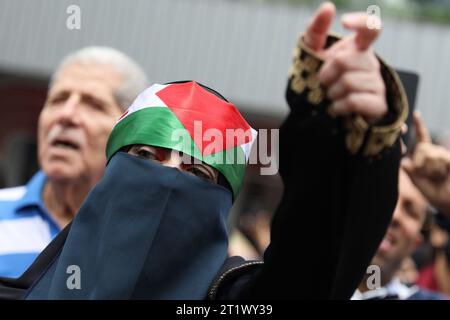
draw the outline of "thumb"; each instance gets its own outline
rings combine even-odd
[[[325,2],[318,8],[313,17],[310,21],[308,25],[307,30],[304,37],[304,41],[305,45],[315,51],[319,51],[323,49],[327,38],[327,34],[335,15],[336,9],[333,3],[329,2]]]

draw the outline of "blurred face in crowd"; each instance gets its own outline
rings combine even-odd
[[[146,145],[133,145],[128,151],[128,153],[143,159],[153,161],[163,165],[175,168],[213,183],[218,183],[219,171],[208,165],[199,161],[194,161],[194,159],[189,156],[182,153],[165,148]]]
[[[110,66],[97,64],[74,64],[63,68],[49,90],[47,99],[39,117],[38,130],[38,139],[39,161],[42,169],[50,178],[63,181],[74,179],[86,179],[94,182],[101,177],[106,163],[105,148],[108,136],[115,122],[120,116],[122,112],[114,96],[115,91],[120,85],[122,80],[120,75]]]
[[[394,212],[393,217],[386,234],[380,245],[372,263],[380,266],[382,271],[387,268],[397,269],[400,265],[401,261],[413,252],[413,251],[420,243],[422,239],[420,231],[426,216],[427,204],[426,199],[414,185],[406,173],[400,169],[399,178],[399,192],[398,201]]]

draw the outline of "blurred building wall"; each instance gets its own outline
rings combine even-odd
[[[238,104],[244,111],[272,115],[283,116],[288,111],[284,101],[284,86],[293,48],[298,34],[303,31],[313,9],[242,1],[220,0],[95,0],[56,0],[0,0],[0,68],[30,71],[49,74],[64,55],[78,48],[88,45],[105,45],[115,47],[129,54],[145,67],[151,82],[162,82],[181,79],[195,79],[213,87]],[[376,47],[378,52],[395,67],[419,72],[421,76],[418,100],[418,105],[431,129],[441,133],[450,133],[450,86],[450,27],[388,19],[384,23],[385,29]],[[74,4],[81,8],[81,30],[66,29],[67,7]],[[335,30],[342,32],[341,28],[335,23]]]

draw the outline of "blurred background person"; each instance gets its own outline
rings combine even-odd
[[[46,101],[40,114],[38,124],[38,158],[40,169],[25,186],[10,188],[0,190],[0,276],[19,277],[59,231],[71,221],[89,191],[102,176],[106,162],[105,151],[106,141],[115,122],[134,99],[147,85],[145,73],[132,59],[115,49],[104,47],[88,47],[68,55],[62,62],[51,78]]]
[[[405,300],[428,299],[449,299],[443,294],[448,294],[447,288],[449,284],[450,272],[446,251],[448,240],[450,197],[450,152],[439,146],[433,144],[430,135],[419,113],[415,112],[413,116],[415,136],[415,146],[403,160],[399,176],[399,197],[393,218],[385,237],[372,261],[372,265],[378,265],[381,270],[381,287],[370,291],[367,284],[369,275],[363,280],[353,298],[358,299],[396,299]],[[432,262],[421,269],[411,257],[425,240],[430,243],[433,250]],[[427,214],[430,210],[429,203],[440,212],[427,220]]]
[[[399,193],[397,205],[394,212],[393,217],[385,236],[372,260],[371,265],[375,265],[380,267],[380,288],[369,288],[370,274],[366,275],[352,298],[356,300],[383,299],[409,300],[428,299],[446,299],[443,295],[422,289],[417,286],[408,286],[401,282],[397,275],[405,260],[409,257],[422,241],[422,236],[420,232],[426,216],[427,208],[427,203],[426,199],[414,185],[405,171],[400,168],[399,177]]]

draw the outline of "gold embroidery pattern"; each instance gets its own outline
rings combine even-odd
[[[290,87],[295,93],[302,94],[306,94],[306,97],[309,103],[316,106],[322,102],[325,96],[324,89],[320,86],[320,82],[317,75],[318,70],[322,62],[319,58],[310,52],[304,45],[301,37],[298,47],[294,49],[294,53],[293,64],[289,71],[289,75],[291,78]]]
[[[368,125],[366,121],[365,121],[361,115],[355,115],[345,120],[345,126],[347,130],[346,139],[345,137],[346,144],[348,151],[352,154],[356,154],[362,146],[366,132],[368,129]]]
[[[402,125],[406,120],[408,113],[408,104],[405,92],[402,84],[396,72],[385,64],[384,61],[377,57],[381,63],[381,71],[386,87],[386,91],[392,99],[391,105],[397,115],[397,119],[391,124],[383,126],[375,126],[371,128],[367,134],[367,140],[363,152],[364,156],[376,156],[386,148],[392,147],[401,133],[401,129]],[[351,154],[356,154],[360,149],[369,126],[361,116],[357,116],[346,119],[346,126],[348,130],[346,137],[346,144],[348,149]]]
[[[311,73],[313,74],[309,74],[309,75],[306,79],[306,84],[309,89],[313,90],[320,89],[320,82],[318,77],[316,73]]]
[[[314,105],[317,105],[321,103],[324,97],[324,94],[322,89],[318,88],[315,89],[308,92],[308,101]]]
[[[304,67],[305,65],[305,70],[309,72],[310,73],[315,73],[317,70],[319,66],[320,62],[318,59],[313,57],[309,55],[306,55],[303,61]]]
[[[297,93],[303,93],[306,87],[306,83],[304,80],[304,79],[297,75],[294,75],[292,79],[291,88]]]
[[[401,127],[406,120],[408,115],[408,103],[405,90],[396,72],[387,65],[383,60],[378,57],[381,63],[381,71],[386,87],[386,91],[391,97],[393,101],[392,102],[393,107],[398,116],[394,123],[386,126],[375,126],[372,128],[368,137],[364,152],[364,155],[369,156],[374,156],[380,153],[385,148],[390,147],[394,144],[401,133]]]

